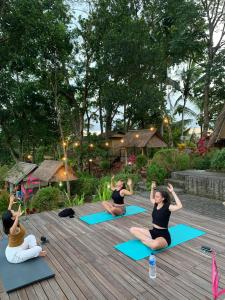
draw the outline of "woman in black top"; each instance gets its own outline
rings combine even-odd
[[[127,190],[123,181],[124,180],[118,180],[116,184],[114,186],[113,178],[114,180],[114,175],[111,179],[111,183],[112,197],[113,203],[111,203],[107,201],[103,201],[102,203],[107,212],[113,215],[114,216],[122,215],[126,213],[126,207],[124,201],[124,196],[127,195],[132,195],[133,193],[132,180],[128,178],[127,185],[129,188],[129,190]]]
[[[155,181],[153,182],[151,187],[150,200],[154,205],[152,215],[153,229],[149,230],[144,228],[132,227],[129,231],[144,244],[154,250],[160,249],[169,246],[171,242],[171,237],[168,229],[168,225],[171,213],[176,211],[182,208],[182,204],[180,200],[174,191],[172,184],[168,184],[168,190],[172,195],[176,203],[174,205],[170,204],[170,199],[169,195],[167,191],[158,191],[160,190],[155,191],[156,187]]]

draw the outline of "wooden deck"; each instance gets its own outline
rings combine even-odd
[[[200,252],[200,245],[208,245],[218,250],[217,261],[221,275],[221,286],[225,287],[225,222],[207,218],[193,213],[184,209],[172,215],[170,225],[184,223],[206,231],[207,234],[157,255],[157,280],[150,280],[148,276],[148,261],[145,259],[135,262],[112,248],[114,245],[132,238],[128,230],[132,226],[142,226],[149,227],[151,223],[151,205],[147,199],[133,196],[128,199],[128,204],[136,204],[145,207],[149,210],[145,213],[95,225],[89,226],[82,222],[78,218],[70,219],[59,218],[56,212],[48,212],[30,216],[28,221],[24,222],[28,232],[33,233],[37,236],[46,235],[50,241],[46,246],[48,255],[46,259],[55,272],[55,278],[45,280],[9,294],[6,294],[0,284],[0,299],[24,300],[47,299],[98,299],[133,299],[171,299],[175,300],[192,299],[212,299],[211,288],[211,258]],[[83,215],[101,210],[100,202],[75,208],[77,216]]]

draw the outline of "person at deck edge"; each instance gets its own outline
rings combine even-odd
[[[156,190],[156,186],[155,182],[152,182],[151,189],[150,197],[150,201],[154,204],[152,215],[153,229],[150,230],[145,228],[133,227],[130,228],[130,232],[144,244],[154,250],[160,249],[169,246],[171,243],[171,239],[170,234],[168,229],[168,225],[171,213],[176,211],[182,208],[182,204],[180,200],[174,191],[173,186],[169,183],[167,188],[174,198],[176,203],[174,205],[170,204],[170,197],[168,192],[164,191]]]
[[[132,180],[128,178],[127,185],[129,188],[129,190],[126,189],[125,185],[123,180],[119,179],[115,185],[114,184],[113,179],[114,181],[114,176],[112,176],[111,180],[111,184],[110,186],[112,191],[112,196],[113,204],[112,204],[107,201],[103,201],[102,203],[103,207],[107,210],[107,212],[113,215],[114,216],[124,215],[126,212],[126,207],[124,201],[124,196],[133,194],[133,189]]]
[[[25,238],[26,231],[24,227],[19,222],[19,218],[23,213],[20,205],[18,211],[13,211],[12,207],[15,202],[15,198],[12,194],[9,201],[8,210],[2,214],[2,220],[4,233],[8,236],[8,246],[6,247],[5,254],[8,262],[13,263],[20,263],[38,256],[45,256],[47,251],[43,251],[41,247],[37,245],[36,239],[34,235],[29,235]]]

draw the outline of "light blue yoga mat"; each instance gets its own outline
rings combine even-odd
[[[80,217],[80,219],[90,225],[117,219],[122,217],[129,216],[144,212],[147,210],[143,208],[138,206],[131,205],[126,207],[126,214],[122,216],[113,216],[110,214],[104,211],[99,212],[97,213],[91,214],[84,216]]]
[[[167,247],[159,250],[153,250],[146,246],[138,240],[130,240],[126,242],[117,245],[113,247],[115,248],[127,256],[133,259],[134,260],[139,260],[149,256],[152,252],[152,254],[156,254],[171,248],[175,246],[190,240],[198,237],[205,234],[205,232],[183,224],[178,224],[180,225],[173,226],[169,228],[169,230],[171,237],[171,242],[170,246]]]

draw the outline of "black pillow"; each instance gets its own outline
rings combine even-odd
[[[61,217],[68,217],[73,218],[75,214],[75,211],[71,208],[67,208],[58,213],[58,216]]]

